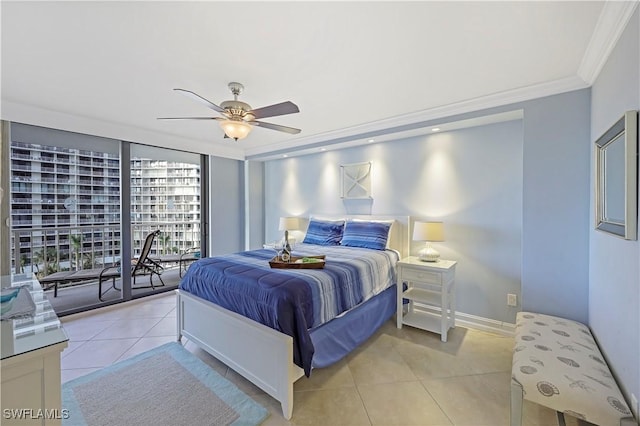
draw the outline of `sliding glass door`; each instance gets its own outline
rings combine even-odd
[[[63,280],[46,282],[47,277],[68,275],[74,272],[101,270],[121,260],[121,166],[119,141],[38,127],[11,123],[10,164],[10,194],[8,198],[11,222],[10,240],[12,272],[34,274],[43,284],[57,312],[76,312],[101,303],[95,280]],[[105,300],[120,300],[120,291],[111,291]]]
[[[204,256],[206,247],[203,220],[206,216],[206,170],[207,158],[203,155],[33,126],[11,123],[9,152],[10,190],[3,200],[9,204],[11,223],[9,247],[12,273],[35,274],[47,290],[46,294],[59,316],[176,288],[190,262],[182,260]],[[118,278],[100,280],[101,272],[108,270]]]
[[[201,155],[132,143],[130,147],[130,185],[131,257],[137,261],[147,261],[160,271],[157,277],[150,276],[146,287],[138,284],[144,280],[137,277],[132,289],[134,296],[177,287],[181,276],[189,263],[182,259],[192,259],[193,255],[202,254],[203,248],[201,164]],[[150,244],[145,251],[145,243]]]

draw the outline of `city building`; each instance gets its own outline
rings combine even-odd
[[[11,145],[11,208],[12,264],[14,268],[44,274],[66,269],[85,269],[111,263],[121,258],[120,204],[121,200],[120,161],[117,154],[27,143],[13,141]],[[162,231],[150,255],[176,253],[200,245],[200,167],[196,164],[135,158],[131,162],[131,212],[133,257],[140,248],[147,234],[156,228]]]

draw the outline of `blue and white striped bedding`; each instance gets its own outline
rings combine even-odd
[[[312,283],[311,287],[313,303],[313,322],[309,328],[314,328],[327,322],[339,315],[376,295],[395,283],[395,264],[399,260],[396,252],[389,250],[384,251],[338,246],[321,246],[305,244],[300,244],[293,249],[294,256],[326,254],[325,268],[317,270],[287,270],[288,272],[307,275],[307,279]]]
[[[299,244],[293,248],[293,256],[316,255],[325,254],[326,260],[324,269],[271,269],[268,262],[275,255],[275,251],[269,249],[255,250],[201,259],[191,265],[180,285],[181,289],[290,335],[294,338],[294,360],[309,375],[314,348],[309,335],[310,330],[323,324],[366,301],[394,284],[396,280],[396,262],[400,259],[396,251],[336,246],[321,246],[309,244]]]

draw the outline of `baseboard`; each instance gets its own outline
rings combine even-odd
[[[504,322],[456,311],[456,326],[460,326],[493,333],[513,338],[515,330],[515,324]],[[414,308],[415,310],[422,311],[440,316],[441,309],[436,306],[431,306],[415,303]]]

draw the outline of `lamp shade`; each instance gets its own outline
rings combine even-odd
[[[443,222],[415,222],[414,226],[413,235],[413,241],[428,241],[435,242],[444,241],[444,233]]]
[[[220,125],[227,136],[237,140],[243,139],[249,134],[252,129],[251,125],[242,120],[231,120],[227,119],[220,122]]]
[[[297,217],[281,217],[279,223],[279,229],[280,231],[287,230],[299,230],[300,228],[300,219]]]

